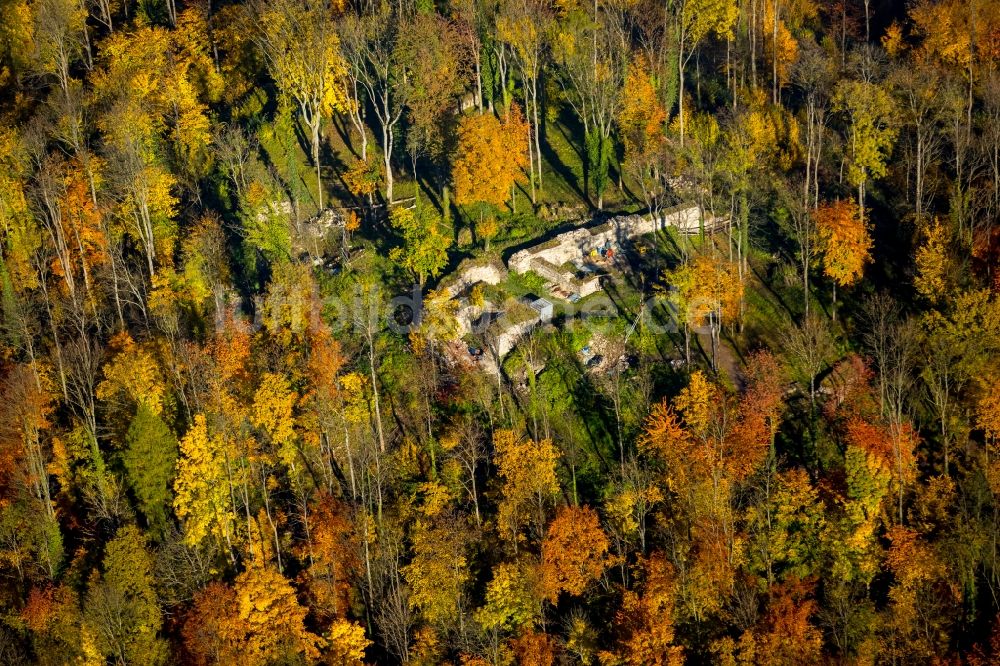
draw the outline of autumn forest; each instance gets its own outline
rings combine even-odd
[[[0,0],[0,664],[531,666],[1000,664],[1000,1],[979,0]]]

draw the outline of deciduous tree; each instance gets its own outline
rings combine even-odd
[[[503,496],[499,509],[498,526],[501,536],[517,550],[519,542],[524,539],[521,531],[526,524],[534,523],[539,530],[544,523],[544,510],[546,505],[559,489],[555,468],[558,452],[550,440],[535,441],[520,437],[511,430],[501,430],[494,433],[495,461],[503,486],[502,490]]]
[[[414,208],[398,207],[393,210],[390,217],[391,224],[403,235],[404,246],[391,250],[390,257],[415,275],[422,287],[428,277],[437,276],[447,264],[448,256],[447,252],[452,242],[451,237],[444,232],[441,219],[429,204],[419,205]]]
[[[871,260],[872,241],[862,209],[848,200],[839,200],[819,206],[814,213],[816,219],[819,249],[823,255],[824,273],[834,282],[834,300],[836,300],[836,286],[846,287],[855,283],[861,276],[864,268]]]
[[[127,663],[165,664],[168,656],[167,645],[158,635],[162,625],[162,619],[154,587],[153,559],[147,550],[145,538],[136,526],[128,526],[120,529],[113,540],[108,543],[101,573],[94,572],[89,581],[85,606],[85,625],[90,631],[97,649],[102,658]]]
[[[844,113],[849,121],[849,132],[848,136],[850,159],[847,178],[857,188],[860,213],[864,219],[866,186],[869,180],[881,178],[887,174],[889,157],[892,150],[896,132],[890,122],[893,111],[891,99],[885,89],[876,83],[864,80],[844,80],[837,85],[833,98],[833,109]]]
[[[524,166],[528,163],[527,129],[516,106],[512,106],[507,117],[502,120],[491,114],[482,114],[463,117],[459,124],[456,157],[452,167],[452,179],[455,190],[455,203],[459,205],[482,203],[499,207],[507,201],[513,202],[515,185],[525,182]]]
[[[590,584],[601,576],[612,563],[608,553],[609,541],[602,528],[597,513],[588,507],[567,507],[561,508],[548,528],[542,544],[542,580],[548,598],[555,603],[562,592],[575,596],[582,595]]]
[[[256,38],[278,88],[297,102],[303,121],[310,130],[313,163],[316,171],[318,206],[323,209],[323,190],[320,161],[320,132],[323,116],[347,109],[348,99],[342,83],[348,71],[340,53],[337,33],[334,24],[334,15],[341,5],[327,0],[283,0],[279,2],[258,3],[255,8],[258,31]]]

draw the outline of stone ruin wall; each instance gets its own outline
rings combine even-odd
[[[667,226],[674,226],[683,233],[690,233],[700,228],[701,211],[697,204],[665,211],[661,220],[648,216],[633,215],[616,217],[601,225],[590,228],[578,228],[567,231],[546,242],[520,251],[512,255],[508,261],[508,267],[515,272],[522,273],[532,270],[532,260],[542,259],[558,267],[565,263],[584,258],[591,248],[602,245],[609,241],[615,243],[651,233]]]

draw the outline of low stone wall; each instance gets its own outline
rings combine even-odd
[[[601,246],[608,242],[617,243],[650,233],[669,226],[675,227],[682,233],[691,233],[700,229],[701,209],[696,205],[685,205],[662,211],[658,217],[633,215],[617,217],[595,227],[574,229],[563,233],[548,241],[513,254],[508,261],[509,269],[521,274],[533,269],[532,261],[543,260],[556,266],[582,259],[594,248]]]
[[[460,264],[456,272],[441,283],[440,287],[448,290],[451,297],[456,296],[475,283],[480,282],[491,285],[501,284],[507,277],[507,271],[499,259],[492,258],[487,260],[479,259],[469,260]]]
[[[600,276],[594,275],[593,276],[579,280],[577,283],[578,295],[583,298],[599,291],[601,288]]]
[[[497,356],[502,359],[513,349],[517,342],[529,332],[538,324],[540,319],[536,318],[516,324],[509,325],[496,335],[494,340]]]

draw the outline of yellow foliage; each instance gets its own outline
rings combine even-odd
[[[324,656],[324,663],[334,666],[352,666],[364,664],[365,651],[373,642],[366,638],[364,629],[360,624],[340,618],[334,621],[327,635],[328,647]]]
[[[11,66],[23,63],[29,58],[34,47],[34,24],[31,5],[27,0],[14,0],[0,3],[0,53],[8,54],[0,64],[0,88],[7,89],[11,84],[14,73]]]
[[[769,57],[776,66],[779,86],[784,87],[790,80],[791,72],[798,58],[798,42],[792,35],[783,19],[779,17],[778,22],[776,40],[773,27],[775,2],[765,2],[763,19],[762,23],[766,28],[764,32],[765,49]]]
[[[947,284],[950,265],[948,247],[949,235],[948,230],[937,218],[925,229],[923,242],[917,250],[915,259],[918,273],[915,283],[918,292],[932,303],[936,303],[948,295]]]
[[[439,482],[435,481],[429,481],[424,483],[420,484],[419,489],[422,499],[422,504],[420,510],[426,517],[432,518],[442,513],[448,506],[451,500],[450,492],[446,486]]]
[[[277,447],[282,462],[290,469],[294,469],[297,451],[294,445],[296,439],[293,410],[297,400],[297,394],[292,390],[286,377],[276,373],[266,373],[262,376],[254,398],[251,419],[253,425],[263,430]]]
[[[521,539],[520,530],[533,514],[537,516],[537,511],[532,511],[532,507],[558,494],[559,488],[554,466],[560,454],[550,440],[535,441],[519,437],[511,430],[498,430],[493,437],[496,453],[496,464],[503,483],[503,498],[500,503],[498,525],[501,536],[513,542]]]
[[[888,159],[897,133],[890,122],[895,109],[887,91],[878,85],[867,81],[842,80],[835,89],[833,99],[834,109],[845,113],[850,121],[848,144],[851,158],[848,168],[848,181],[855,186],[862,186],[870,179],[877,179],[885,176],[888,170]]]
[[[346,217],[345,224],[345,229],[348,233],[352,233],[356,231],[360,228],[360,218],[355,211],[349,211]]]
[[[895,20],[888,27],[881,40],[882,45],[886,52],[891,57],[896,57],[904,50],[906,46],[900,24]]]
[[[331,23],[332,16],[324,12],[319,4],[315,10],[310,3],[286,3],[271,3],[260,22],[267,27],[266,50],[268,66],[279,89],[296,100],[311,116],[328,115],[336,111],[345,111],[348,107],[348,96],[343,84],[347,71],[339,47],[339,41]]]
[[[419,609],[428,622],[435,625],[448,626],[456,621],[459,616],[464,589],[471,576],[466,553],[466,538],[458,525],[446,521],[432,526],[418,520],[412,532],[413,558],[402,570],[403,575],[410,587],[409,603],[411,607]]]
[[[541,602],[543,598],[541,577],[538,567],[525,557],[514,562],[503,562],[496,565],[493,570],[493,577],[487,586],[484,606],[476,611],[475,617],[478,624],[486,629],[498,629],[508,631],[517,631],[525,627],[531,628],[541,612]]]
[[[981,380],[981,393],[976,405],[976,426],[984,431],[988,442],[995,444],[1000,440],[1000,377],[994,376],[989,376]]]
[[[908,12],[914,35],[923,38],[920,48],[925,55],[963,71],[968,68],[974,56],[974,45],[973,36],[978,32],[973,27],[973,22],[978,22],[978,18],[973,13],[973,3],[962,0],[945,0],[941,2],[916,2]]]
[[[487,241],[494,238],[497,234],[499,230],[499,226],[495,217],[493,216],[488,216],[476,225],[476,234]]]
[[[636,510],[642,507],[650,507],[664,501],[663,491],[656,485],[650,485],[646,487],[626,486],[610,497],[605,503],[604,508],[607,513],[611,523],[619,533],[629,537],[633,536],[638,532],[640,525]]]
[[[180,455],[174,487],[174,510],[184,526],[184,542],[190,546],[196,547],[209,536],[221,540],[232,533],[234,520],[230,482],[235,480],[231,463],[235,463],[235,456],[221,436],[210,436],[205,416],[198,414],[189,430],[180,443]]]
[[[719,257],[711,257],[702,255],[667,275],[667,281],[678,289],[673,297],[681,317],[688,325],[699,326],[708,324],[713,315],[719,318],[718,325],[735,319],[739,312],[739,307],[743,294],[743,285],[740,279],[738,265]]]
[[[381,168],[377,160],[370,160],[366,161],[358,159],[353,162],[349,169],[341,175],[350,193],[357,197],[370,196],[376,192],[382,180]],[[357,222],[357,214],[352,212],[350,213]],[[348,231],[356,230],[357,226]]]
[[[368,379],[362,374],[355,372],[345,374],[339,381],[345,398],[344,416],[348,422],[358,424],[368,422],[370,405],[367,396],[367,385]]]
[[[112,347],[118,349],[117,355],[104,367],[105,379],[98,386],[96,392],[97,397],[103,400],[108,400],[118,395],[126,395],[137,403],[144,405],[151,411],[158,415],[162,413],[166,391],[165,382],[158,362],[146,346],[137,345],[127,333],[121,333],[112,342]]]
[[[681,415],[688,430],[698,436],[703,436],[707,430],[711,417],[711,413],[718,395],[718,390],[699,369],[691,374],[688,386],[683,389],[673,401],[675,407]]]
[[[323,639],[307,631],[304,625],[307,611],[297,600],[295,590],[282,574],[267,566],[253,564],[234,581],[237,598],[237,605],[229,629],[240,647],[241,657],[247,665],[267,664],[286,661],[291,654],[303,655],[306,659],[315,660],[319,658],[319,649],[324,643]],[[351,630],[346,630],[347,639],[356,639],[356,634]]]
[[[24,189],[24,180],[28,165],[25,150],[15,130],[0,122],[0,241],[5,264],[15,288],[22,289],[31,288],[37,284],[36,272],[31,264],[32,254],[41,242],[37,227],[28,214],[28,207]]]

